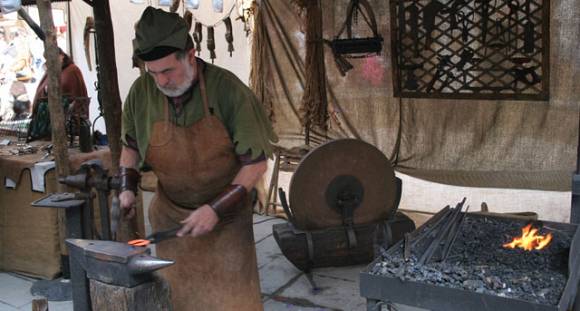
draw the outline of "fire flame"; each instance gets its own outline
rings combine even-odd
[[[538,250],[542,249],[548,245],[552,239],[552,234],[548,232],[545,236],[537,234],[539,229],[533,228],[532,230],[532,226],[533,225],[529,224],[522,229],[522,234],[520,237],[516,237],[509,243],[503,244],[503,248],[511,248],[513,249],[517,247],[521,248],[527,251],[530,251],[535,249]]]
[[[136,239],[126,242],[130,245],[135,246],[139,246],[143,247],[149,245],[150,243],[150,241],[145,239]]]

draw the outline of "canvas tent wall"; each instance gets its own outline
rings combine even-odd
[[[540,212],[542,218],[562,221],[568,218],[569,208],[569,191],[543,191],[511,189],[487,189],[447,186],[428,182],[413,178],[406,178],[401,208],[436,211],[446,204],[451,204],[466,196],[474,201],[473,205],[478,206],[481,201],[486,201],[494,211],[509,211],[534,210]],[[130,41],[133,37],[132,27],[145,6],[132,4],[128,1],[113,1],[111,7],[115,36],[115,45],[121,97],[126,95],[131,83],[138,74],[138,69],[132,69],[130,60],[131,52]],[[380,147],[387,155],[391,155],[394,144],[393,134],[384,124],[397,124],[387,105],[382,105],[379,110],[374,110],[366,105],[353,105],[332,112],[356,119],[370,126],[359,128],[362,138]],[[230,58],[224,45],[220,45],[220,39],[224,36],[223,29],[216,28],[216,39],[218,43],[216,64],[220,65],[231,70],[243,80],[247,81],[250,65],[250,48],[240,23],[234,22],[235,51],[234,58]],[[86,17],[92,14],[90,6],[81,1],[71,1],[70,6],[71,10],[72,48],[75,61],[82,69],[88,85],[93,85],[96,76],[94,71],[90,72],[87,67],[82,44],[82,31]],[[565,1],[560,5],[554,5],[553,12],[560,17],[562,24],[556,24],[551,32],[556,35],[556,45],[562,52],[558,58],[554,54],[553,58],[559,59],[567,55],[564,51],[573,49],[568,45],[577,43],[564,39],[577,34],[573,29],[560,26],[574,22],[574,16],[566,13],[577,11],[577,7]],[[284,139],[287,132],[299,138],[301,126],[291,112],[277,114],[276,127]],[[284,14],[283,20],[288,25],[300,20],[298,14],[288,6],[288,1],[261,1],[262,6],[266,3],[270,3],[277,14]],[[323,1],[326,19],[329,15],[336,25],[341,22],[346,1]],[[377,88],[391,99],[391,85],[389,79],[389,50],[387,46],[378,60],[385,69],[383,83]],[[382,95],[372,85],[361,83],[351,96],[367,94],[357,100],[364,102]],[[378,7],[379,21],[382,33],[387,36],[389,32],[386,6],[380,1],[371,1],[373,7]],[[573,92],[557,96],[557,105],[571,108],[571,114],[578,114]],[[571,137],[565,144],[574,144],[572,153],[570,148],[563,148],[569,153],[563,167],[572,167],[575,154],[575,141],[578,127],[577,123]],[[304,32],[297,26],[291,34],[301,56],[304,57]],[[570,82],[567,77],[554,75],[557,83],[552,83],[556,92],[562,88],[577,89],[575,80],[567,88],[563,85]],[[297,80],[289,84],[296,98],[300,98],[302,88]],[[411,111],[420,110],[429,104],[424,102],[408,103]],[[565,66],[576,68],[579,60],[573,56],[569,56]],[[92,115],[94,119],[96,106],[95,102],[96,96],[93,91]],[[335,28],[326,30],[325,36],[333,36]],[[438,102],[437,105],[446,106],[454,105],[454,102]],[[288,109],[281,100],[277,109]],[[332,65],[327,59],[327,67],[329,71],[335,70]],[[414,144],[413,140],[406,140],[406,147],[410,147]],[[418,112],[421,119],[428,118],[428,114]],[[203,51],[201,57],[207,60],[207,51]],[[338,79],[336,83],[346,86],[346,82]],[[397,103],[390,99],[391,107]],[[264,76],[266,80],[274,76]],[[410,122],[405,126],[413,126]],[[292,71],[285,71],[285,75]]]
[[[355,67],[343,78],[334,65],[332,52],[325,47],[329,110],[329,138],[359,137],[374,144],[390,158],[398,171],[423,179],[460,186],[569,191],[575,166],[578,137],[578,98],[580,83],[574,77],[580,70],[580,58],[576,52],[578,48],[579,22],[575,14],[580,8],[576,0],[552,2],[548,15],[551,22],[549,35],[551,79],[549,101],[419,99],[394,97],[391,49],[394,32],[390,18],[394,1],[373,1],[369,2],[375,13],[380,32],[384,37],[384,47],[379,55],[350,60]],[[307,74],[304,61],[307,45],[305,31],[306,1],[262,0],[260,21],[264,26],[260,34],[262,42],[260,64],[254,67],[261,77],[269,75],[269,79],[258,80],[258,88],[273,118],[283,146],[290,147],[304,143],[305,132],[301,112],[305,110],[301,98],[305,88]],[[321,1],[323,26],[322,38],[330,40],[337,34],[344,22],[349,1],[345,0]],[[522,191],[512,191],[514,204],[508,207],[501,201],[493,207],[500,210],[513,209],[537,210],[542,208],[532,202],[517,202]],[[439,207],[461,200],[461,191],[448,189],[459,192],[454,202],[442,202],[426,195],[413,209],[420,209],[427,201],[438,201]],[[568,200],[542,207],[547,211],[556,209],[566,214],[570,205]],[[554,212],[547,212],[542,216],[555,217]],[[317,135],[318,142],[326,140],[322,135]],[[359,23],[364,19],[361,12]]]

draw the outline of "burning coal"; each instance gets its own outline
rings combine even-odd
[[[436,260],[427,264],[418,263],[421,255],[433,242],[429,235],[434,231],[429,231],[429,226],[418,229],[415,239],[426,236],[414,245],[412,239],[409,244],[410,255],[406,260],[404,243],[400,243],[383,253],[369,272],[378,277],[385,277],[399,280],[410,286],[415,283],[420,283],[509,298],[518,299],[544,305],[557,306],[568,280],[569,252],[572,238],[576,230],[575,225],[553,224],[554,228],[551,232],[552,238],[549,244],[540,251],[527,251],[518,247],[514,249],[500,247],[519,233],[514,233],[514,225],[518,228],[524,227],[525,223],[506,218],[488,217],[468,214],[449,253],[447,260],[441,262]],[[549,234],[542,233],[546,238]],[[534,235],[538,235],[538,229]]]
[[[523,249],[527,251],[538,250],[545,248],[551,241],[553,237],[551,233],[544,235],[538,235],[539,229],[533,228],[531,224],[529,224],[522,229],[522,235],[518,237],[513,238],[511,242],[503,244],[503,248],[510,248],[512,249],[519,248]]]

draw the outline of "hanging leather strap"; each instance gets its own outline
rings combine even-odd
[[[178,10],[181,0],[173,0],[169,10],[171,13],[175,13]]]
[[[195,44],[195,48],[199,57],[201,50],[201,42],[203,37],[202,32],[202,24],[196,21],[194,29],[193,37]]]
[[[214,28],[212,27],[208,27],[207,30],[207,36],[208,34],[207,43],[207,47],[210,52],[210,57],[213,64],[214,62],[215,57],[216,59],[215,47]]]
[[[233,36],[232,23],[230,17],[228,16],[225,20],[224,18],[224,23],[226,27],[225,39],[228,44],[228,50],[230,54],[230,58],[232,55],[233,50],[234,52],[233,40]]]
[[[190,29],[191,31],[193,19],[193,15],[190,10],[186,10],[183,17],[187,25],[187,29],[189,33]]]
[[[210,115],[211,113],[209,108],[209,104],[206,89],[205,80],[203,72],[205,65],[202,66],[198,61],[198,77],[200,85],[200,91],[204,107],[204,112],[206,117]]]
[[[339,38],[345,29],[347,32],[347,38],[352,39],[352,28],[353,20],[355,15],[360,9],[359,5],[362,5],[366,11],[368,19],[367,23],[371,29],[374,37],[378,37],[378,30],[376,20],[372,8],[367,0],[351,0],[348,7],[347,12],[347,18],[336,37]]]

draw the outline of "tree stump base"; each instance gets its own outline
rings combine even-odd
[[[141,284],[132,288],[125,287],[107,284],[96,280],[90,279],[90,287],[92,310],[107,311],[168,311],[172,310],[171,306],[169,285],[160,277],[156,276],[153,281]]]

